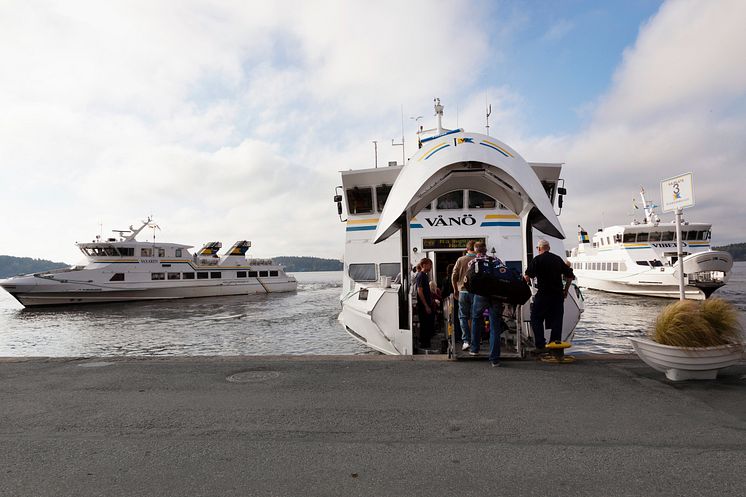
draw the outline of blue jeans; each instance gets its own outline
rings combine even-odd
[[[482,316],[485,309],[489,309],[490,337],[490,351],[489,358],[490,362],[498,362],[500,357],[500,338],[501,332],[502,304],[497,301],[493,301],[488,297],[474,295],[472,311],[472,331],[471,352],[479,352],[483,323]]]
[[[472,315],[471,310],[472,310],[474,293],[472,294],[463,290],[459,292],[458,300],[459,298],[459,318],[462,335],[462,342],[470,342],[470,329],[468,321],[470,320]]]

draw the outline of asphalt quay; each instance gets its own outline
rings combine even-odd
[[[501,368],[491,368],[486,360],[449,361],[437,356],[408,358],[371,356],[332,356],[143,358],[0,359],[0,496],[271,496],[290,495],[347,496],[546,495],[611,496],[741,496],[746,494],[746,363],[724,370],[718,380],[674,383],[630,356],[579,356],[575,364],[557,365],[533,361],[504,361]]]

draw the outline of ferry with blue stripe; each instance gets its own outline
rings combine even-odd
[[[594,290],[651,297],[679,298],[679,256],[675,223],[669,220],[664,221],[654,211],[656,206],[645,199],[645,191],[641,190],[640,195],[643,208],[641,221],[635,220],[629,224],[606,227],[589,237],[587,231],[579,227],[578,236],[579,246],[571,251],[569,260],[581,286]],[[728,282],[732,269],[733,261],[729,252],[711,250],[711,224],[685,222],[681,229],[681,260],[685,277],[684,295],[686,299],[703,300]]]
[[[146,228],[159,229],[149,217],[137,230],[132,226],[127,230],[113,230],[120,236],[106,239],[97,238],[89,243],[77,243],[78,247],[87,259],[88,264],[0,280],[0,286],[26,307],[41,306],[158,300],[284,292],[291,292],[297,290],[297,281],[279,265],[268,259],[247,259],[246,254],[252,243],[246,240],[237,241],[221,256],[221,242],[208,242],[195,254],[190,253],[191,246],[172,243],[136,240],[136,236]]]
[[[416,314],[409,301],[412,270],[424,256],[433,261],[431,280],[440,284],[447,279],[449,267],[462,255],[469,240],[485,242],[489,255],[495,255],[520,274],[524,271],[533,245],[532,237],[547,238],[556,252],[564,255],[562,230],[556,217],[566,191],[561,177],[562,163],[528,163],[508,145],[495,138],[458,129],[448,130],[441,126],[442,106],[436,102],[437,128],[418,132],[418,147],[405,163],[390,163],[386,166],[353,169],[345,166],[334,196],[339,218],[344,225],[344,269],[339,320],[350,336],[381,353],[408,355],[422,352],[417,344],[417,324],[407,320]],[[527,305],[512,322],[505,354],[521,356],[531,344],[526,334],[530,326],[522,317]],[[579,291],[567,301],[564,339],[571,337],[582,311],[582,299]],[[440,329],[447,330],[448,324],[444,322]]]

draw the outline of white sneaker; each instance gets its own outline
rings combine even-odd
[[[462,349],[462,351],[464,351],[468,350],[470,346],[469,342],[463,342]]]

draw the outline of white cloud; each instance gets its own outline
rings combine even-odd
[[[746,4],[738,0],[714,2],[680,0],[666,3],[642,28],[635,44],[625,52],[623,62],[616,72],[614,85],[601,100],[588,127],[568,144],[566,173],[571,193],[563,219],[569,233],[577,222],[587,228],[629,220],[631,201],[642,184],[656,203],[660,203],[659,183],[662,179],[690,171],[694,172],[696,207],[685,213],[690,219],[714,224],[715,242],[734,242],[746,239],[743,220],[746,216],[746,205],[743,201],[742,186],[746,181],[746,170],[743,166],[746,153],[746,72],[742,50],[746,45],[746,32],[741,25],[746,16]]]
[[[338,1],[267,4],[184,2],[36,2],[0,5],[0,59],[3,63],[0,93],[0,192],[3,211],[15,213],[0,220],[0,252],[73,261],[77,256],[71,242],[97,234],[99,221],[107,229],[124,227],[152,212],[170,240],[194,243],[215,239],[253,238],[256,253],[340,256],[344,234],[330,199],[340,170],[369,164],[370,139],[399,136],[399,102],[413,108],[434,94],[462,91],[475,83],[488,48],[485,28],[466,2],[351,3]],[[390,147],[381,151],[381,164],[392,154]]]
[[[488,43],[504,42],[510,34],[488,24],[484,4],[469,2],[286,2],[248,6],[243,2],[207,3],[192,1],[175,5],[157,2],[28,2],[0,7],[0,58],[3,62],[0,98],[0,205],[7,214],[0,219],[0,253],[75,261],[77,256],[70,242],[96,235],[101,221],[105,229],[122,228],[152,213],[163,228],[160,238],[195,244],[211,240],[252,239],[255,254],[341,256],[344,234],[331,199],[339,170],[372,166],[374,139],[379,140],[379,164],[401,159],[401,149],[389,146],[391,138],[400,139],[400,107],[403,103],[408,155],[414,152],[414,123],[409,116],[425,115],[425,126],[432,125],[430,98],[440,96],[447,107],[446,126],[454,126],[457,106],[460,127],[483,131],[485,95],[493,107],[491,134],[505,140],[529,160],[566,161],[570,196],[562,218],[570,234],[575,223],[599,223],[602,209],[607,222],[623,222],[639,183],[655,191],[658,179],[692,169],[695,174],[697,204],[692,216],[715,222],[717,235],[734,232],[733,239],[744,239],[744,205],[739,188],[743,181],[746,69],[739,51],[746,43],[737,21],[744,13],[743,2],[671,2],[644,26],[635,45],[626,52],[612,88],[597,103],[588,128],[576,136],[531,137],[520,90],[482,83],[482,68],[501,59],[500,51]],[[572,27],[557,23],[555,37]]]

